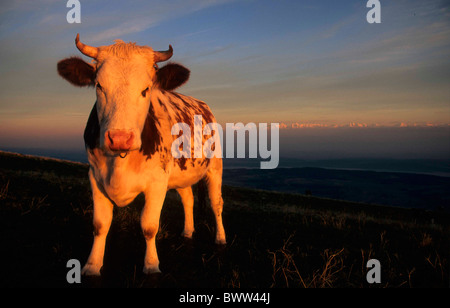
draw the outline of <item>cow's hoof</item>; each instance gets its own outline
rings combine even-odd
[[[193,231],[186,231],[186,230],[182,232],[181,235],[183,238],[191,240],[189,239],[192,239],[193,235]]]
[[[82,275],[87,276],[101,276],[100,272],[101,268],[101,265],[87,263],[83,268],[81,272]]]
[[[82,281],[82,286],[85,288],[101,288],[104,286],[103,283],[103,277],[101,276],[83,276]]]
[[[215,244],[219,246],[226,246],[226,241],[223,237],[223,239],[217,239],[215,240]]]
[[[156,288],[161,286],[162,275],[159,271],[159,273],[154,273],[145,275],[142,283],[141,286],[145,288]]]
[[[161,273],[161,272],[158,265],[154,266],[144,266],[143,271],[144,274],[149,275],[153,274],[157,274]]]

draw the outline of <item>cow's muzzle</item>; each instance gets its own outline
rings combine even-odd
[[[135,139],[134,132],[125,130],[120,130],[114,129],[116,130],[108,130],[105,134],[105,146],[110,150],[114,152],[120,152],[122,158],[122,153],[126,153],[132,149]],[[123,158],[127,155],[125,154]]]

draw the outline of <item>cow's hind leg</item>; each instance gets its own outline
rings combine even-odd
[[[222,220],[223,201],[222,196],[222,163],[221,159],[212,158],[211,165],[206,174],[205,180],[208,190],[209,197],[212,209],[215,217],[216,223],[216,237],[215,242],[222,245],[226,244],[226,238]]]
[[[184,188],[178,188],[177,191],[181,198],[184,210],[185,219],[184,228],[182,235],[183,236],[187,238],[191,239],[194,231],[194,220],[193,215],[194,197],[193,195],[191,186]]]

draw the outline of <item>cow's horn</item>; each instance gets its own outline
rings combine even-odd
[[[89,57],[96,59],[98,55],[98,48],[83,44],[79,39],[79,35],[78,32],[75,40],[76,46],[80,51],[80,52]]]
[[[171,45],[169,45],[169,50],[165,51],[155,51],[154,54],[154,59],[155,63],[160,62],[166,61],[172,57],[173,53],[173,49]]]

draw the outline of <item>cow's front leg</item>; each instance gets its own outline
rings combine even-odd
[[[156,248],[156,235],[159,229],[159,223],[161,210],[163,205],[167,189],[167,180],[162,180],[158,183],[153,181],[152,187],[145,192],[145,205],[141,214],[141,226],[146,242],[146,249],[143,272],[146,274],[159,273],[159,261]]]
[[[93,217],[94,237],[93,245],[87,262],[82,270],[82,275],[95,276],[100,276],[100,270],[103,264],[106,239],[112,221],[113,213],[113,204],[102,192],[99,188],[96,180],[91,169],[89,172],[89,179],[90,179],[93,197],[94,209]]]

